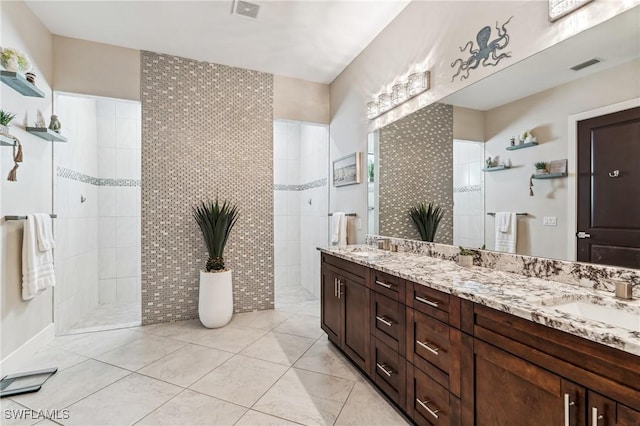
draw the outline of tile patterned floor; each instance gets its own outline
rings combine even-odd
[[[57,337],[49,346],[23,364],[22,370],[59,366],[59,372],[52,376],[39,392],[0,400],[3,425],[133,425],[230,425],[249,426],[272,425],[407,425],[406,421],[395,411],[327,339],[319,326],[319,303],[316,299],[280,309],[234,315],[231,324],[221,329],[207,330],[197,320]],[[11,420],[6,418],[6,410],[25,410],[68,409],[68,419],[43,419]]]
[[[134,302],[125,304],[113,304],[99,305],[90,311],[81,319],[73,324],[65,333],[74,333],[94,331],[101,331],[110,329],[137,326],[141,324],[141,315],[140,302]]]

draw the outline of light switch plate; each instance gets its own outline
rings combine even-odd
[[[557,226],[557,217],[546,217],[546,215],[543,219],[543,225],[546,226]]]

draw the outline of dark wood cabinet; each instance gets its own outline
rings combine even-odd
[[[545,425],[598,426],[640,426],[640,357],[456,297],[441,291],[323,253],[322,258],[321,324],[328,336],[375,384],[392,401],[418,425],[510,426]]]
[[[363,267],[355,267],[349,262],[329,256],[323,254],[321,272],[321,327],[327,334],[330,340],[344,351],[363,371],[369,371],[370,333],[369,323],[370,290],[366,287],[365,277],[369,271]]]

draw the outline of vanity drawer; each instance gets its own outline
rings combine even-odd
[[[402,407],[405,407],[406,399],[406,360],[390,347],[374,337],[371,339],[372,371],[371,376],[376,384],[384,391],[386,395]]]
[[[407,282],[409,289],[406,295],[406,305],[412,307],[416,310],[434,317],[446,323],[449,323],[450,295],[430,288],[423,285],[411,282]]]
[[[451,345],[449,333],[450,327],[446,324],[434,318],[414,310],[413,321],[409,326],[412,328],[410,334],[411,340],[410,344],[411,352],[414,358],[420,358],[427,361],[448,374],[450,363],[450,357]]]
[[[380,271],[372,270],[371,275],[371,288],[375,291],[397,301],[404,303],[405,295],[405,281],[400,278]]]
[[[405,349],[406,329],[405,325],[406,321],[406,309],[404,305],[397,301],[372,291],[371,296],[371,326],[372,334],[401,355],[405,355]]]
[[[408,375],[408,380],[407,405],[410,416],[418,425],[460,425],[460,400],[449,393],[447,389],[440,385],[428,376],[415,367],[409,366]]]

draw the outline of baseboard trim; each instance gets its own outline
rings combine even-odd
[[[15,373],[18,371],[14,371],[25,359],[29,358],[49,343],[55,336],[55,324],[51,323],[21,346],[11,353],[4,359],[0,361],[0,371],[2,376],[8,374]]]

